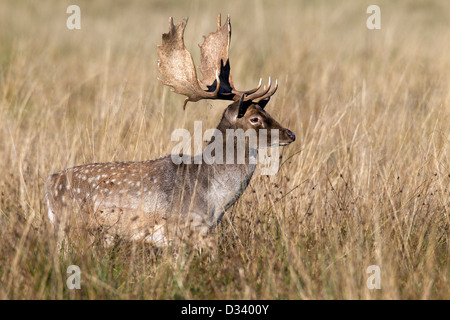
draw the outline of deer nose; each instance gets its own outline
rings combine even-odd
[[[295,141],[296,137],[294,133],[291,131],[287,129],[286,133],[289,138],[293,141]]]

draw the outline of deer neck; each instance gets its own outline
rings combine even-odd
[[[214,144],[211,154],[214,157],[213,166],[221,167],[225,170],[234,170],[237,168],[245,168],[251,171],[251,175],[256,167],[258,151],[256,148],[252,148],[249,144],[248,139],[246,139],[245,143],[239,143],[235,138],[231,143],[227,141],[227,130],[231,129],[235,129],[227,119],[224,116],[216,129],[222,135],[222,142],[217,144],[214,135],[204,151],[204,152]],[[232,155],[228,154],[232,152]]]
[[[220,221],[224,213],[230,206],[234,204],[243,193],[250,181],[256,168],[257,150],[249,147],[248,143],[245,143],[244,153],[244,157],[238,158],[239,145],[235,140],[232,146],[226,147],[226,130],[231,127],[223,125],[223,120],[217,128],[222,133],[223,143],[216,143],[214,151],[210,153],[216,158],[211,164],[203,167],[204,170],[208,170],[208,176],[210,177],[208,197],[210,202],[214,204],[210,213],[211,221],[214,222]],[[231,161],[229,156],[227,160],[227,153],[233,150],[233,161]],[[213,138],[207,147],[214,143],[215,139]]]

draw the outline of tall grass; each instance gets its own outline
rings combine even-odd
[[[365,28],[367,1],[126,1],[78,1],[82,15],[81,30],[70,31],[66,27],[68,1],[0,1],[0,299],[431,299],[449,299],[450,123],[450,36],[449,1],[377,1],[381,9],[382,29],[373,31]],[[256,174],[243,196],[226,214],[221,225],[215,230],[218,251],[215,255],[194,250],[189,245],[157,251],[142,243],[122,243],[111,248],[91,247],[81,239],[71,239],[71,246],[62,252],[56,247],[56,238],[46,218],[43,184],[48,174],[82,163],[152,159],[169,153],[176,143],[169,140],[174,128],[193,129],[193,120],[202,120],[204,129],[216,126],[226,103],[213,101],[188,104],[186,112],[181,111],[183,98],[172,93],[157,81],[156,46],[168,28],[167,17],[190,17],[184,40],[197,62],[202,35],[214,30],[217,13],[231,14],[233,33],[230,57],[234,82],[239,89],[254,87],[260,77],[276,76],[281,87],[266,109],[278,120],[297,134],[297,141],[283,150],[279,174],[269,177]],[[82,290],[68,290],[66,284],[68,265],[79,265],[82,271]],[[381,271],[381,290],[368,290],[366,268],[377,264]]]

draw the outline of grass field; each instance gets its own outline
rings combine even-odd
[[[450,1],[256,1],[25,1],[1,0],[0,11],[0,299],[450,299],[450,72]],[[171,132],[179,127],[192,131],[194,120],[203,120],[203,129],[215,127],[227,103],[213,100],[190,104],[182,112],[183,97],[172,93],[157,80],[157,47],[168,28],[168,17],[173,15],[175,22],[189,15],[185,41],[197,63],[203,35],[215,30],[217,13],[230,14],[233,30],[230,59],[235,86],[244,90],[255,86],[260,78],[277,77],[280,88],[267,107],[268,112],[297,135],[297,141],[282,150],[282,165],[277,175],[269,177],[255,174],[247,191],[227,213],[217,231],[217,255],[195,251],[190,244],[156,252],[143,243],[123,243],[110,248],[92,247],[82,239],[73,239],[70,248],[60,253],[46,217],[43,184],[48,175],[67,167],[93,162],[146,160],[169,154],[177,142],[170,141]],[[366,29],[367,7],[375,2],[381,7],[381,30]],[[66,29],[67,6],[76,3],[81,7],[81,30]],[[66,284],[68,265],[79,265],[82,272],[81,290],[68,290]],[[369,290],[366,285],[368,266],[377,264],[381,271],[381,290]]]

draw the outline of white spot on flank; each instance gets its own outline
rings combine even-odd
[[[53,212],[50,207],[50,203],[48,197],[47,199],[47,205],[48,213],[47,211],[48,217],[49,219],[52,224],[54,223],[55,217],[54,213]]]
[[[80,194],[81,192],[80,188],[77,188],[77,193]]]

